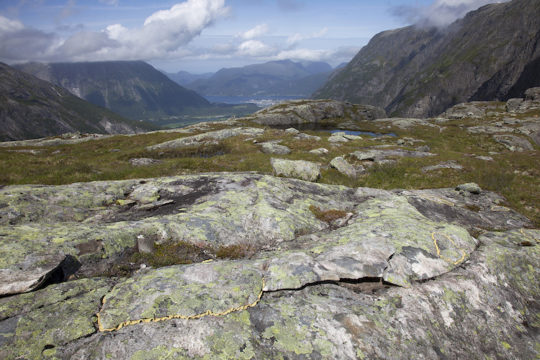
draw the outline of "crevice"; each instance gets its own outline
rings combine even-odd
[[[265,290],[264,293],[278,293],[284,291],[292,291],[296,292],[305,290],[306,288],[323,285],[335,285],[347,288],[356,292],[370,292],[374,293],[380,290],[392,287],[400,287],[400,286],[386,281],[381,277],[363,277],[358,279],[350,278],[341,278],[338,280],[324,280],[307,283],[297,288],[282,288],[274,290]]]
[[[82,265],[77,258],[71,255],[66,255],[64,259],[58,265],[58,266],[42,277],[36,286],[32,291],[39,290],[45,288],[50,285],[62,283],[68,280],[69,277],[77,272]]]

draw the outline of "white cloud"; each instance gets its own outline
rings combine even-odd
[[[240,34],[239,37],[240,37],[247,40],[256,38],[266,34],[269,30],[269,28],[267,24],[260,24],[245,32]]]
[[[487,4],[494,3],[500,3],[510,1],[508,0],[435,0],[431,5],[422,7],[418,6],[399,6],[392,9],[392,14],[403,19],[407,22],[423,25],[442,27],[446,26],[458,19],[464,17],[467,13]]]
[[[225,5],[225,0],[188,0],[173,6],[169,9],[156,12],[146,19],[142,27],[129,29],[119,24],[110,25],[100,32],[79,32],[59,43],[57,36],[27,28],[19,22],[0,16],[0,59],[6,61],[47,61],[120,60],[139,59],[148,60],[173,56],[179,53],[180,49],[196,37],[206,28],[211,25],[218,19],[227,15],[229,10]],[[29,46],[16,39],[24,39],[34,46],[39,45],[38,51],[33,53],[24,49]],[[11,45],[8,50],[7,39]]]
[[[19,31],[24,29],[24,25],[19,21],[15,20],[11,20],[1,15],[0,16],[0,33],[7,33]]]
[[[276,51],[271,47],[258,40],[247,40],[239,45],[238,50],[238,54],[243,56],[260,57],[269,56]]]
[[[304,35],[297,33],[292,35],[287,38],[287,43],[289,46],[293,46],[304,40],[319,38],[325,36],[328,31],[328,29],[329,28],[325,27],[319,31],[309,35]]]

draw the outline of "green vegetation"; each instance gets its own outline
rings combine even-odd
[[[154,251],[151,253],[143,253],[139,252],[135,249],[131,249],[107,269],[105,273],[97,273],[93,276],[123,277],[127,277],[140,268],[142,264],[156,268],[174,265],[198,263],[205,261],[211,261],[215,259],[236,259],[249,258],[255,254],[258,250],[253,244],[244,243],[229,245],[214,246],[206,245],[197,245],[189,242],[181,241],[168,241],[163,243],[154,245]]]
[[[259,142],[278,140],[292,150],[291,154],[279,157],[292,160],[306,160],[328,165],[332,158],[375,146],[397,147],[395,137],[372,138],[368,136],[336,146],[328,142],[329,133],[322,131],[303,131],[307,134],[321,136],[320,142],[309,139],[300,140],[278,129],[266,128],[265,133],[254,143],[253,139],[240,136],[226,139],[216,144],[171,150],[147,151],[146,146],[196,134],[158,132],[131,136],[116,136],[78,144],[41,147],[24,147],[0,148],[0,185],[21,184],[63,184],[75,182],[168,176],[209,172],[230,172],[253,171],[268,174],[272,173],[270,159],[277,156],[261,153]],[[467,127],[486,123],[483,119],[466,118],[461,120],[452,120],[444,123],[442,128],[431,126],[415,126],[406,130],[375,122],[363,122],[355,124],[364,130],[382,133],[393,132],[400,138],[407,137],[422,140],[411,146],[401,147],[411,150],[421,145],[427,145],[436,156],[421,158],[401,158],[392,163],[379,165],[363,162],[367,172],[355,178],[350,178],[327,166],[323,166],[319,182],[354,187],[371,187],[387,189],[413,189],[451,187],[467,182],[476,182],[484,189],[498,192],[507,199],[507,205],[530,218],[536,225],[540,225],[540,164],[538,160],[538,146],[535,151],[512,152],[497,142],[490,135],[467,133]],[[423,173],[421,168],[451,160],[463,166],[463,170],[443,169]],[[134,166],[129,163],[130,158],[155,158],[162,162],[149,166]],[[328,149],[329,153],[321,156],[313,154],[308,151],[322,147]],[[206,131],[226,128],[228,124],[212,123]],[[476,156],[491,156],[495,161],[480,160]],[[532,111],[522,116],[533,116],[540,115],[538,111]],[[352,156],[345,156],[349,162],[354,163]],[[35,149],[38,153],[21,152]]]
[[[348,213],[342,210],[333,209],[327,210],[322,210],[319,208],[313,205],[312,204],[309,208],[310,210],[315,216],[318,220],[325,222],[329,224],[336,220],[337,220],[346,216],[347,214]]]

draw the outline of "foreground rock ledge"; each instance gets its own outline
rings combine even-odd
[[[538,356],[540,248],[540,230],[528,229],[528,219],[501,205],[502,197],[482,190],[444,189],[401,191],[347,188],[253,174],[210,174],[168,178],[86,183],[58,186],[11,186],[0,189],[0,282],[7,297],[0,298],[0,358],[121,359],[202,358],[259,359],[284,358],[417,359],[454,358],[532,359]],[[188,241],[200,246],[242,244],[260,249],[250,258],[141,269],[128,278],[86,278],[48,285],[52,279],[59,280],[71,270],[77,276],[81,271],[65,262],[67,258],[85,268],[113,262],[136,243],[140,235],[160,241]],[[330,223],[322,220],[309,208],[322,211],[337,210],[344,216]],[[474,238],[467,230],[478,232],[480,227],[500,229]],[[42,286],[47,286],[34,292],[15,294]]]

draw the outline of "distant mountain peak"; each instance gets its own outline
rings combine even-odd
[[[1,63],[0,64],[0,141],[27,139],[58,135],[71,132],[108,133],[132,133],[146,131],[155,128],[147,123],[130,121],[104,108],[98,107],[73,95],[65,89]]]
[[[157,120],[161,118],[180,115],[187,108],[195,108],[208,106],[209,102],[198,94],[179,85],[144,61],[101,61],[93,62],[54,63],[46,64],[32,63],[16,66],[20,69],[41,78],[52,82],[67,89],[76,95],[94,104],[108,108],[126,117],[136,120]]]
[[[332,70],[331,66],[327,63],[306,61],[296,62],[289,59],[266,62],[262,64],[253,64],[242,67],[221,69],[212,76],[206,79],[199,79],[187,85],[199,93],[209,96],[303,96],[307,97],[324,83]]]
[[[335,72],[326,84],[314,94],[314,98],[330,98],[383,107],[390,115],[418,117],[438,115],[452,105],[473,100],[505,100],[510,97],[521,97],[525,89],[540,85],[540,0],[514,0],[513,1],[485,6],[469,13],[463,18],[444,28],[413,26],[382,32],[373,37],[346,67]]]

